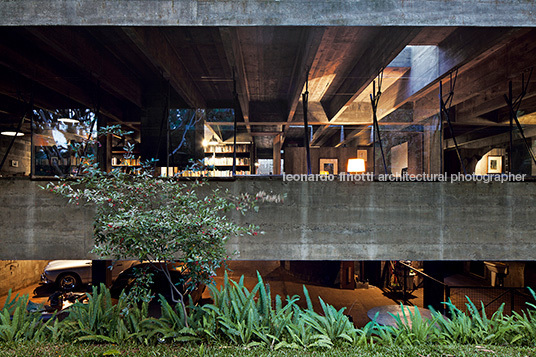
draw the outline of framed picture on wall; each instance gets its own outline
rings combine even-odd
[[[488,166],[487,173],[490,174],[502,173],[502,156],[493,156],[489,155],[488,158]]]
[[[336,175],[338,174],[338,159],[320,159],[320,174],[324,174],[329,175],[327,174]]]

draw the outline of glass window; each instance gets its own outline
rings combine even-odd
[[[81,170],[81,157],[96,155],[96,147],[82,145],[80,144],[89,138],[91,133],[97,130],[96,115],[88,109],[71,109],[51,111],[41,109],[33,111],[32,130],[32,146],[33,160],[32,171],[34,176],[58,176],[62,177],[80,174]]]

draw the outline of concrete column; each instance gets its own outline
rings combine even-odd
[[[110,268],[108,268],[112,266],[112,260],[92,260],[92,286],[98,286],[102,283],[109,288],[112,284],[112,272]]]
[[[381,261],[365,261],[363,265],[363,270],[361,273],[363,277],[364,281],[368,281],[372,285],[376,286],[381,287],[382,283],[381,274]]]
[[[443,303],[446,299],[445,294],[445,290],[443,285],[429,278],[424,278],[423,285],[423,304],[425,308],[431,307],[436,310],[443,312],[445,307]],[[444,280],[445,268],[443,261],[424,261],[423,263],[424,273],[441,282]]]
[[[163,83],[154,83],[148,86],[144,94],[143,101],[143,105],[141,117],[141,156],[142,160],[159,159],[157,166],[164,166],[166,161],[166,130],[167,126],[165,120],[167,120],[165,113],[167,106]]]
[[[97,150],[97,158],[100,168],[106,172],[111,172],[112,144],[112,135],[110,134],[105,137],[100,138],[99,141],[100,145]],[[98,118],[98,127],[100,128],[104,127],[108,125],[108,121],[106,117],[102,116]]]

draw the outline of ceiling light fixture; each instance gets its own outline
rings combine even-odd
[[[1,135],[14,137],[15,136],[20,137],[25,135],[24,133],[15,131],[3,131],[1,132],[0,133]]]
[[[59,118],[58,121],[67,124],[75,124],[79,123],[79,120],[74,118]]]

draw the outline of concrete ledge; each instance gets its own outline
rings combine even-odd
[[[393,260],[399,259],[418,260],[536,260],[536,252],[531,248],[536,242],[536,224],[531,217],[536,200],[536,186],[533,182],[519,183],[482,183],[470,182],[460,183],[362,182],[356,183],[334,182],[265,182],[260,188],[258,183],[246,182],[237,182],[232,186],[236,190],[260,189],[288,194],[284,204],[266,204],[261,207],[258,217],[252,216],[244,217],[242,221],[260,224],[266,235],[233,239],[229,246],[240,252],[239,259],[323,260]]]
[[[248,260],[536,260],[536,221],[533,216],[536,203],[536,183],[466,183],[360,182],[284,182],[280,179],[245,178],[234,181],[212,181],[210,185],[226,188],[235,193],[263,191],[287,195],[283,203],[263,203],[258,214],[232,217],[242,223],[259,225],[266,234],[233,238],[228,242],[229,252],[238,251],[235,259]],[[38,188],[39,181],[2,179],[0,183],[0,259],[79,259],[90,258],[93,209],[67,206],[65,200]]]
[[[395,0],[122,0],[49,0],[45,2],[38,0],[0,0],[0,25],[47,25],[160,26],[256,26],[306,25],[347,26],[523,26],[536,26],[536,5],[533,1],[511,0],[407,0],[403,1]]]

